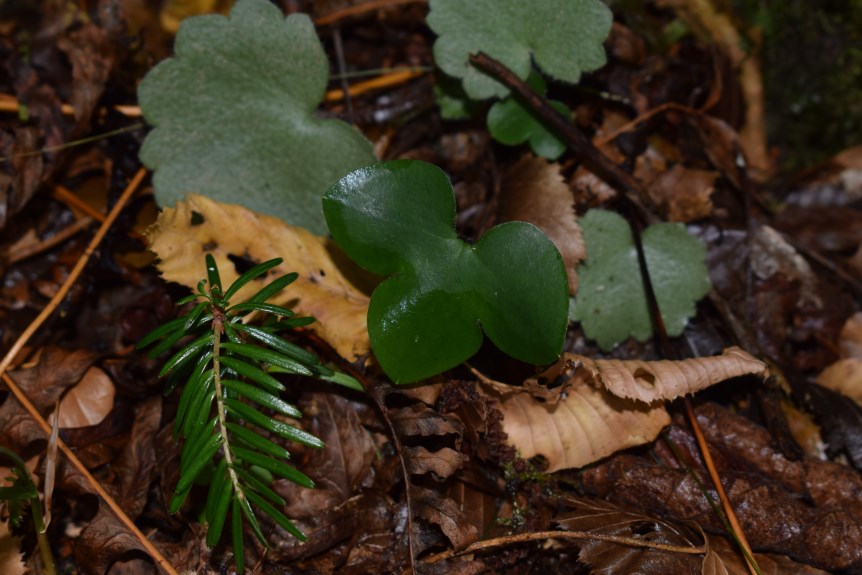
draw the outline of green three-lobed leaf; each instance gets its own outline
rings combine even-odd
[[[228,18],[215,14],[185,19],[176,39],[175,56],[160,63],[141,81],[138,96],[145,119],[155,126],[140,151],[142,161],[154,171],[155,196],[161,205],[170,205],[189,192],[203,193],[224,202],[239,203],[257,211],[271,214],[321,235],[326,232],[318,197],[345,173],[374,160],[370,143],[355,128],[339,120],[315,118],[314,111],[325,92],[328,75],[328,61],[308,15],[295,14],[285,18],[277,7],[266,0],[238,0]]]
[[[602,67],[606,61],[603,44],[611,29],[612,13],[600,0],[535,0],[528,2],[521,0],[431,0],[427,23],[439,37],[433,46],[435,62],[446,74],[463,79],[464,90],[473,100],[507,96],[508,89],[469,64],[468,56],[482,51],[499,61],[522,79],[526,80],[534,60],[541,70],[556,79],[574,84],[578,82],[581,74]]]
[[[614,212],[592,209],[580,221],[589,258],[578,267],[579,287],[571,318],[581,322],[586,335],[596,341],[606,351],[630,336],[642,341],[652,336],[652,327],[645,288],[641,276],[636,249],[631,230],[626,220]],[[702,242],[688,233],[682,224],[663,223],[650,226],[642,234],[642,243],[650,278],[668,335],[677,336],[683,332],[689,317],[695,314],[697,301],[707,293],[711,286],[705,262],[706,249]]]
[[[491,229],[476,243],[471,245],[459,239],[455,231],[455,201],[451,185],[441,169],[421,161],[399,160],[377,164],[349,173],[324,195],[324,212],[335,241],[357,263],[373,273],[390,277],[373,292],[368,313],[368,328],[372,348],[383,369],[398,383],[412,382],[444,371],[471,357],[481,346],[483,330],[502,351],[524,361],[540,364],[554,361],[561,351],[567,322],[567,278],[561,256],[549,239],[533,225],[514,221]]]

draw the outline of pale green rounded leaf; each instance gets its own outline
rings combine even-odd
[[[652,335],[653,329],[631,229],[625,219],[615,213],[602,210],[590,210],[579,222],[584,235],[588,257],[578,268],[579,286],[572,312],[572,319],[581,322],[586,336],[596,341],[606,351],[631,336],[642,342]],[[706,250],[701,241],[687,233],[682,224],[663,223],[651,226],[643,232],[642,242],[652,284],[668,335],[677,336],[683,332],[688,319],[695,314],[696,302],[710,291],[711,286],[705,262]]]
[[[471,357],[482,344],[482,329],[503,352],[523,361],[540,364],[553,362],[561,352],[567,323],[567,278],[561,256],[549,239],[537,228],[524,222],[512,222],[493,228],[472,246],[458,238],[454,228],[455,202],[451,185],[441,169],[421,161],[400,160],[376,164],[348,174],[324,195],[324,212],[334,239],[355,262],[376,274],[393,276],[383,281],[372,294],[368,315],[370,343],[382,368],[396,383],[407,383],[434,375]]]
[[[532,59],[546,73],[555,79],[574,84],[578,82],[582,73],[594,70],[604,65],[606,60],[603,43],[610,31],[613,14],[600,0],[536,0],[529,2],[518,0],[431,0],[427,23],[439,37],[433,47],[435,62],[445,73],[462,79],[465,91],[473,100],[507,96],[508,89],[469,64],[468,56],[481,51],[498,60],[522,79],[526,79],[530,71]]]
[[[223,202],[238,203],[260,212],[271,214],[323,236],[326,230],[318,198],[333,183],[349,171],[374,160],[370,143],[353,127],[339,120],[315,118],[314,112],[326,89],[328,62],[308,16],[297,14],[286,17],[267,0],[238,0],[228,18],[217,14],[186,18],[176,38],[175,56],[160,63],[141,81],[138,96],[145,119],[156,127],[145,140],[139,156],[154,171],[155,196],[161,205],[170,205],[190,192],[202,193]]]

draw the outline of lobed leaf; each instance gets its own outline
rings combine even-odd
[[[540,364],[553,362],[561,353],[567,321],[568,289],[565,269],[561,256],[550,240],[535,226],[521,222],[511,222],[494,227],[472,246],[459,239],[454,229],[455,201],[450,182],[438,167],[419,161],[397,159],[352,172],[324,195],[324,211],[334,239],[354,261],[374,274],[390,276],[373,291],[368,311],[368,329],[373,351],[383,370],[399,384],[426,378],[461,363],[479,350],[483,330],[501,350],[523,361]]]
[[[600,0],[535,0],[531,2],[516,0],[431,0],[427,23],[438,36],[433,48],[435,63],[447,74],[462,79],[465,92],[473,99],[507,96],[509,89],[468,64],[469,55],[482,51],[499,61],[523,80],[527,79],[533,62],[553,78],[574,84],[578,82],[582,73],[600,68],[606,61],[603,44],[611,29],[612,13]]]
[[[313,114],[325,91],[328,74],[328,60],[307,14],[293,14],[285,18],[278,8],[266,0],[238,0],[228,16],[210,15],[186,18],[175,39],[175,56],[156,65],[139,84],[138,97],[145,119],[156,127],[147,137],[139,154],[143,162],[155,172],[153,180],[157,202],[164,206],[181,199],[189,191],[206,192],[210,197],[242,204],[258,211],[269,213],[319,234],[327,233],[318,201],[323,191],[345,173],[374,161],[371,145],[355,128],[339,120],[318,118]]]
[[[578,268],[580,284],[571,312],[572,319],[581,322],[586,336],[596,341],[607,351],[630,336],[642,342],[652,335],[653,328],[635,246],[630,227],[624,218],[613,212],[592,209],[579,220],[583,233],[588,257]],[[677,336],[683,332],[689,317],[694,316],[696,302],[710,291],[711,285],[705,261],[706,249],[701,241],[687,233],[683,225],[663,223],[647,227],[642,236],[642,244],[651,281],[668,335]]]

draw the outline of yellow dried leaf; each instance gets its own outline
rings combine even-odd
[[[165,208],[148,234],[152,249],[161,259],[157,266],[166,280],[177,282],[193,289],[206,274],[204,255],[211,252],[217,263],[225,289],[239,276],[228,255],[244,257],[259,263],[279,256],[285,261],[266,276],[245,286],[232,300],[237,303],[249,297],[274,278],[285,273],[298,272],[299,278],[268,302],[293,308],[298,314],[314,316],[318,321],[308,326],[343,357],[351,361],[369,351],[366,319],[369,297],[355,286],[341,271],[349,262],[329,239],[316,236],[302,228],[291,226],[277,218],[256,213],[237,205],[219,203],[200,195],[188,194],[186,201],[178,202],[176,208]]]
[[[862,406],[862,358],[848,358],[846,359],[841,359],[829,366],[818,376],[816,380],[818,384],[833,390],[853,399],[858,405]]]
[[[540,402],[529,393],[518,387],[484,384],[483,388],[500,399],[499,410],[504,414],[503,427],[508,436],[507,442],[516,448],[520,457],[527,458],[541,455],[547,460],[549,472],[584,466],[620,450],[650,442],[671,421],[665,409],[618,397],[583,382],[563,387],[557,401]]]

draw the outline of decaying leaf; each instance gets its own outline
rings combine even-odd
[[[560,166],[531,155],[525,155],[516,163],[507,169],[502,179],[497,216],[499,222],[510,221],[524,221],[534,224],[548,236],[560,252],[566,267],[570,293],[574,294],[577,290],[578,280],[575,269],[577,265],[586,255],[584,241],[575,216],[572,193],[560,174]]]
[[[597,360],[569,354],[539,377],[539,381],[564,381],[560,387],[550,390],[530,380],[523,389],[487,381],[483,385],[486,392],[499,398],[501,411],[504,415],[503,428],[508,435],[508,442],[515,447],[523,459],[541,455],[547,460],[549,472],[586,465],[619,450],[650,442],[670,420],[665,408],[655,403],[698,391],[724,380],[750,374],[766,376],[766,365],[738,348],[730,348],[721,356],[674,361],[643,361]]]
[[[161,258],[158,267],[166,280],[174,281],[194,289],[202,277],[206,277],[203,254],[211,252],[221,271],[223,284],[228,285],[239,275],[230,257],[247,259],[257,263],[276,257],[284,258],[284,262],[265,277],[251,283],[238,292],[234,299],[238,302],[251,295],[277,274],[297,272],[300,277],[285,290],[268,301],[275,304],[287,305],[300,314],[311,315],[318,320],[309,327],[344,357],[351,361],[369,350],[366,320],[369,297],[360,291],[342,271],[349,263],[329,240],[313,235],[305,229],[291,226],[274,217],[258,214],[240,206],[220,203],[205,197],[193,194],[173,208],[165,208],[149,232],[151,249]]]

